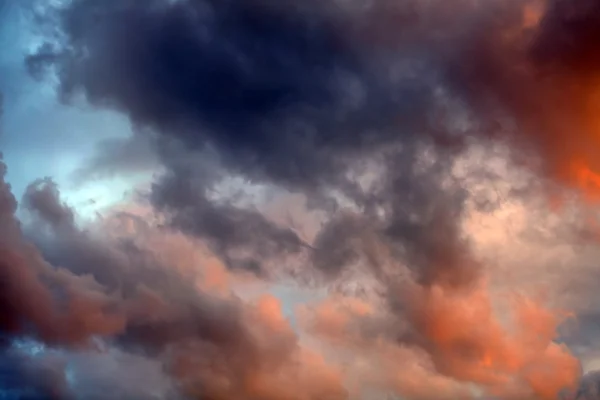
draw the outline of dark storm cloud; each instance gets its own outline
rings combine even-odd
[[[130,114],[134,121],[164,128],[179,127],[173,135],[184,135],[187,142],[197,148],[210,141],[226,148],[238,147],[250,156],[258,152],[264,156],[279,146],[298,151],[293,145],[309,141],[311,137],[294,137],[298,132],[280,132],[281,141],[273,141],[282,118],[299,124],[298,131],[306,130],[305,123],[318,130],[313,145],[321,145],[331,141],[338,145],[365,140],[352,135],[340,134],[343,129],[334,129],[332,124],[345,122],[346,130],[362,120],[367,126],[376,123],[386,126],[381,116],[399,116],[399,105],[413,112],[422,84],[413,78],[401,81],[392,95],[388,90],[389,79],[377,77],[394,72],[384,67],[380,70],[370,68],[362,48],[358,48],[344,36],[347,23],[381,22],[344,19],[344,14],[327,4],[322,7],[280,6],[258,1],[232,1],[222,2],[198,0],[171,3],[160,1],[144,2],[136,1],[96,3],[92,1],[76,1],[57,15],[70,46],[67,54],[47,43],[26,61],[34,76],[47,64],[58,63],[64,96],[83,89],[91,101],[119,108]],[[393,19],[403,7],[395,7],[387,5],[367,13],[368,18],[383,17]],[[390,96],[403,95],[404,99],[390,102]],[[426,65],[416,65],[420,76]],[[198,125],[208,127],[209,132],[199,131]],[[372,103],[365,111],[366,99]],[[317,120],[325,125],[314,126]]]
[[[330,175],[343,164],[339,151],[345,148],[369,147],[382,140],[383,130],[367,135],[361,130],[386,127],[392,119],[407,118],[429,97],[427,83],[405,77],[396,82],[391,93],[388,80],[377,75],[395,73],[389,69],[373,70],[336,28],[336,17],[314,10],[274,5],[253,1],[214,1],[196,0],[170,3],[159,1],[146,2],[136,1],[98,3],[93,1],[76,1],[59,16],[70,46],[69,51],[52,53],[47,46],[28,60],[30,66],[52,62],[59,66],[63,95],[68,96],[82,90],[92,103],[117,108],[127,113],[134,122],[158,128],[168,135],[177,137],[194,150],[213,145],[227,164],[249,176],[272,179],[285,185],[313,186],[339,177]]]
[[[51,59],[60,63],[64,94],[82,89],[93,103],[114,106],[127,112],[135,122],[151,125],[178,137],[191,147],[218,146],[228,162],[248,171],[297,182],[314,179],[314,171],[307,175],[304,159],[328,141],[341,141],[341,137],[321,137],[324,127],[304,126],[306,120],[298,111],[320,117],[324,114],[339,113],[338,118],[349,118],[339,101],[340,90],[360,72],[361,62],[338,35],[333,26],[317,14],[302,15],[302,11],[291,11],[253,2],[183,1],[168,5],[164,2],[113,1],[100,5],[92,1],[79,1],[61,15],[65,30],[75,48],[73,53],[51,57],[45,52],[30,59],[30,65]],[[315,160],[327,170],[331,161],[317,153]],[[326,115],[331,124],[337,116]],[[315,135],[310,129],[320,130]],[[294,123],[297,127],[284,126]]]
[[[82,91],[91,103],[116,108],[128,114],[135,123],[158,129],[164,137],[181,141],[185,148],[200,152],[214,150],[220,165],[247,178],[306,193],[310,203],[322,208],[332,190],[338,190],[371,213],[374,206],[386,206],[389,218],[406,218],[411,212],[401,211],[402,195],[388,197],[396,190],[409,190],[423,178],[406,174],[403,188],[387,183],[384,191],[368,194],[349,173],[353,171],[366,172],[361,163],[388,148],[389,158],[381,161],[390,171],[395,157],[417,160],[415,152],[431,146],[445,146],[461,138],[436,129],[428,122],[443,106],[435,94],[439,71],[426,52],[410,46],[402,56],[370,50],[366,44],[357,47],[343,29],[353,19],[334,7],[291,7],[252,1],[105,2],[77,1],[58,14],[69,44],[50,55],[47,46],[28,60],[31,67],[49,59],[57,68],[65,98]],[[254,269],[266,255],[296,252],[301,245],[292,233],[270,225],[263,217],[248,211],[211,203],[201,189],[190,197],[185,179],[178,170],[154,184],[152,199],[158,208],[170,211],[174,225],[213,241],[220,254],[227,257],[234,249],[256,252],[256,258],[246,257],[243,263]],[[458,209],[445,212],[450,217],[459,216],[461,204],[449,203],[442,205]],[[165,165],[171,170],[175,162],[160,149]],[[440,187],[429,185],[430,196],[442,196]],[[428,251],[437,251],[430,242]]]

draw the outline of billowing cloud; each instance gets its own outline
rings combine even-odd
[[[68,349],[77,350],[83,346],[93,351],[94,337],[104,337],[133,353],[141,351],[163,360],[168,375],[179,378],[183,393],[206,398],[219,398],[223,396],[254,398],[278,397],[283,390],[292,398],[311,399],[326,395],[342,399],[344,391],[336,372],[306,350],[299,348],[295,334],[281,313],[277,300],[266,296],[256,303],[246,305],[234,296],[223,297],[206,293],[187,281],[184,274],[161,266],[149,250],[139,249],[132,243],[122,246],[96,237],[74,226],[72,210],[60,203],[55,186],[48,180],[35,183],[28,189],[24,203],[35,218],[37,229],[49,228],[48,237],[37,237],[41,247],[55,251],[47,256],[56,263],[52,266],[24,235],[14,216],[16,203],[5,184],[3,252],[4,290],[2,332],[10,337],[28,337]],[[314,392],[293,390],[293,385],[310,386]],[[285,375],[273,375],[276,369],[288,369]],[[323,374],[314,374],[313,368],[319,368]]]
[[[378,399],[390,394],[410,399],[556,399],[576,394],[586,352],[593,353],[594,343],[585,333],[564,331],[571,316],[579,317],[588,335],[596,325],[595,294],[579,281],[597,282],[592,260],[598,245],[595,213],[600,177],[596,83],[599,7],[594,1],[504,0],[271,2],[264,0],[75,0],[58,4],[42,4],[36,16],[46,41],[26,59],[24,67],[37,79],[54,78],[58,98],[67,105],[86,103],[94,109],[110,109],[127,117],[136,131],[131,138],[102,140],[88,163],[74,173],[79,183],[105,176],[157,173],[145,188],[134,188],[130,208],[86,222],[63,199],[53,178],[36,180],[25,189],[20,209],[6,181],[0,182],[0,269],[2,286],[0,328],[6,355],[23,360],[22,387],[30,384],[29,365],[45,367],[49,357],[57,379],[38,387],[56,397],[279,400]],[[270,286],[291,283],[327,296],[290,314],[286,301],[267,293]],[[47,346],[41,359],[24,353],[15,343],[27,339]],[[153,390],[137,390],[137,368],[155,375]],[[90,364],[107,373],[94,374]],[[510,225],[513,235],[500,231]]]

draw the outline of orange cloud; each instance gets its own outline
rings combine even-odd
[[[332,298],[302,313],[304,325],[310,332],[332,344],[341,352],[364,358],[368,369],[378,372],[363,376],[362,384],[392,388],[398,394],[420,399],[439,398],[441,392],[466,397],[474,396],[468,385],[478,387],[489,395],[505,398],[533,398],[547,400],[554,400],[561,390],[574,387],[579,380],[580,364],[565,347],[554,342],[558,325],[563,321],[563,315],[552,311],[529,299],[513,296],[507,304],[510,318],[502,318],[486,286],[482,283],[472,290],[456,292],[436,286],[426,289],[416,287],[407,298],[408,313],[404,318],[381,310],[375,311],[362,306],[353,309],[349,304],[362,304],[361,300],[353,299],[349,301]],[[409,324],[412,339],[398,340],[393,327]]]

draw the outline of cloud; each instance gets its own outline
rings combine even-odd
[[[165,210],[170,217],[168,224],[184,232],[205,239],[224,260],[231,268],[240,268],[254,271],[259,274],[263,273],[262,260],[269,259],[281,254],[300,252],[306,245],[292,230],[279,226],[259,212],[248,209],[243,209],[227,203],[217,204],[209,198],[205,188],[185,171],[176,170],[154,183],[151,198],[151,202],[157,210]],[[235,250],[242,252],[240,260],[236,259]],[[243,254],[244,251],[249,252],[250,256]]]
[[[2,332],[13,337],[30,336],[47,344],[74,349],[93,349],[93,338],[102,337],[130,352],[140,352],[160,359],[170,376],[179,380],[183,394],[205,398],[240,396],[247,398],[280,398],[282,390],[290,398],[313,399],[325,395],[344,398],[344,389],[335,377],[335,371],[299,347],[294,333],[281,313],[280,307],[275,299],[265,297],[257,304],[246,304],[234,295],[224,297],[206,292],[188,282],[182,272],[160,265],[150,252],[131,243],[127,247],[99,238],[76,227],[72,210],[60,202],[56,186],[48,180],[33,183],[26,192],[24,204],[35,219],[38,228],[50,228],[50,235],[34,238],[53,252],[48,255],[57,265],[50,265],[23,234],[13,214],[17,205],[5,184],[5,219],[2,251],[6,288],[4,292]],[[293,390],[293,385],[307,385],[313,388],[311,392]],[[286,375],[270,375],[275,369],[289,370]],[[324,375],[311,373],[313,367],[322,369]]]
[[[185,397],[209,399],[358,399],[369,388],[418,399],[493,396],[508,399],[555,399],[563,389],[576,386],[580,373],[579,361],[557,340],[563,314],[543,301],[487,285],[501,274],[488,268],[493,259],[472,227],[474,215],[487,219],[504,210],[501,196],[526,207],[532,219],[559,197],[567,206],[572,192],[594,202],[597,196],[596,56],[598,8],[594,2],[569,3],[561,0],[437,1],[376,2],[279,4],[260,0],[215,1],[77,0],[47,9],[42,21],[60,32],[26,59],[26,67],[40,79],[47,66],[57,75],[59,97],[68,104],[83,98],[96,108],[111,108],[129,117],[137,132],[130,140],[106,142],[79,177],[160,168],[144,198],[152,218],[120,214],[136,234],[113,237],[104,229],[82,229],[73,210],[61,202],[57,186],[50,178],[32,183],[21,202],[28,219],[23,229],[15,217],[16,201],[4,184],[4,258],[6,320],[1,327],[9,335],[30,335],[53,346],[83,346],[96,336],[117,349],[157,360]],[[228,284],[248,271],[264,282],[291,279],[328,288],[333,300],[302,315],[309,332],[295,333],[283,315],[278,300],[268,296],[244,302]],[[315,230],[308,236],[276,219],[263,196],[299,197],[306,207],[299,214],[318,213]],[[551,217],[561,220],[552,240],[529,226],[522,228],[540,244],[563,239],[575,246],[592,229],[567,208],[535,223],[550,225]],[[332,347],[317,355],[303,340],[304,333]],[[359,288],[341,305],[335,303],[350,283]],[[502,294],[511,299],[504,313],[495,309]],[[196,245],[212,255],[205,259],[192,248]],[[344,363],[352,353],[359,356],[359,363]],[[500,157],[509,167],[491,165]]]
[[[307,329],[342,351],[362,357],[366,369],[373,369],[375,378],[384,380],[378,383],[410,397],[423,398],[444,396],[469,398],[475,395],[469,391],[469,384],[474,384],[486,394],[500,398],[523,398],[554,399],[562,389],[575,388],[580,372],[580,365],[566,347],[555,343],[557,327],[563,321],[556,311],[541,308],[536,302],[526,298],[511,298],[509,306],[509,322],[497,311],[486,288],[480,287],[466,293],[449,293],[438,287],[431,290],[417,291],[404,300],[407,315],[400,315],[377,304],[369,304],[352,297],[331,298],[320,304],[304,309],[302,319]],[[404,371],[395,377],[391,371]],[[432,389],[434,382],[442,387]],[[396,293],[396,301],[404,296]],[[409,369],[415,363],[417,368]]]
[[[128,175],[133,175],[141,173],[146,173],[156,167],[156,156],[147,139],[141,135],[135,135],[130,138],[116,138],[104,140],[98,143],[94,156],[73,173],[73,179],[78,184],[82,184],[94,179],[100,179],[108,177]]]
[[[56,360],[49,357],[38,362],[34,362],[25,355],[21,354],[17,351],[3,349],[0,367],[0,384],[3,391],[3,395],[9,398],[52,399],[65,399],[69,398],[70,394],[66,384],[66,378],[63,372],[60,360]]]
[[[3,238],[1,242],[3,281],[3,293],[2,306],[3,310],[2,329],[5,333],[20,334],[33,334],[51,343],[72,343],[77,344],[93,334],[116,333],[123,327],[121,317],[108,312],[104,312],[104,308],[110,306],[110,298],[85,277],[73,275],[63,270],[55,269],[45,261],[35,247],[24,239],[19,222],[15,218],[16,202],[10,191],[9,186],[2,180],[1,185],[2,199],[0,206],[3,223]],[[56,300],[56,296],[63,296],[63,306]],[[3,180],[5,171],[1,171]]]

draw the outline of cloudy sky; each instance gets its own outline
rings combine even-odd
[[[0,379],[1,399],[181,400],[557,400],[592,399],[600,397],[600,265],[600,96],[600,4],[596,1],[540,0],[335,0],[311,1],[229,0],[0,0],[0,89],[3,99],[0,140]]]
[[[110,189],[104,185],[88,184],[75,179],[76,171],[86,164],[98,143],[111,138],[127,137],[131,130],[127,119],[116,113],[99,110],[92,110],[83,106],[76,107],[66,106],[58,102],[51,82],[39,82],[33,79],[24,66],[24,57],[44,40],[38,29],[32,22],[31,6],[21,6],[13,2],[4,2],[2,9],[1,37],[3,50],[0,56],[1,84],[5,99],[3,127],[4,133],[0,139],[6,163],[11,165],[8,177],[17,196],[21,195],[26,185],[36,178],[50,176],[65,188],[63,195],[75,204],[85,204],[92,199],[103,203],[116,201],[128,187],[114,178]]]

